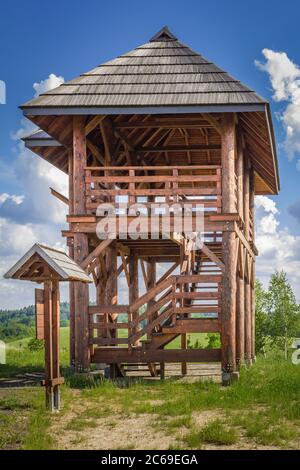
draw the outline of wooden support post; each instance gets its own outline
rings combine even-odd
[[[250,207],[250,178],[249,165],[249,161],[247,158],[244,162],[244,233],[245,237],[249,242],[250,224],[250,215],[249,211]]]
[[[87,163],[86,158],[85,116],[73,116],[73,211],[75,215],[82,215],[86,213],[85,200],[85,178],[84,169]],[[75,366],[77,371],[84,371],[89,369],[90,361],[89,346],[88,342],[89,338],[88,321],[88,308],[89,300],[88,285],[85,283],[77,282],[74,286],[74,294],[75,322],[76,326],[75,331]],[[87,234],[83,233],[74,233],[74,259],[79,265],[89,255],[88,242]]]
[[[235,232],[223,232],[223,260],[225,267],[223,277],[222,300],[221,327],[222,357],[222,383],[227,386],[236,376],[236,312],[236,276],[235,253]],[[222,199],[223,205],[222,209],[224,213],[235,213],[235,154],[236,150],[235,133],[235,117],[233,113],[224,113],[222,116]]]
[[[165,364],[166,363],[162,362],[160,364],[160,379],[163,380],[165,379]]]
[[[244,360],[245,338],[245,304],[244,289],[245,291],[244,282],[244,273],[239,272],[237,277],[236,322],[236,361],[238,369],[243,364]],[[236,164],[237,182],[237,194],[238,212],[242,220],[244,221],[244,165],[243,142],[240,128],[237,137],[237,160]]]
[[[253,363],[256,359],[255,344],[255,273],[255,258],[253,261],[252,267],[250,284],[251,286],[251,335],[252,339],[251,344],[251,358]],[[252,223],[252,242],[255,243],[255,223],[254,225],[255,216],[254,212],[255,208],[255,203],[254,199],[255,193],[255,187],[254,174],[253,167],[251,167],[250,174],[250,179],[249,184],[250,188],[249,203],[249,207]]]
[[[129,305],[130,305],[138,299],[139,295],[138,269],[138,258],[136,254],[132,249],[129,256],[129,274],[130,278],[129,293]],[[134,321],[138,318],[139,312],[137,311],[133,312],[131,320]],[[134,334],[138,332],[139,328],[135,327],[136,328],[132,329],[131,334]]]
[[[70,364],[71,368],[75,368],[75,330],[76,326],[75,317],[75,301],[74,282],[69,282],[69,291],[70,327]],[[68,162],[69,184],[69,214],[73,214],[74,193],[73,190],[73,151],[71,150],[68,154]],[[73,238],[71,241],[71,245],[69,245],[69,256],[74,260],[74,249]]]
[[[109,306],[117,305],[118,301],[117,282],[117,251],[116,244],[113,244],[106,248],[106,260],[107,280],[105,294],[105,304]],[[110,329],[110,338],[117,338],[117,329]],[[117,321],[118,315],[116,314],[110,314],[110,321],[114,322]]]
[[[239,133],[237,137],[238,137],[237,142],[237,160],[236,164],[237,182],[237,200],[238,212],[243,221],[244,219],[244,193],[243,189],[244,185],[244,159],[243,150],[242,137],[240,133]]]
[[[60,375],[59,355],[60,341],[60,334],[60,300],[59,285],[58,281],[53,281],[52,284],[52,332],[53,354],[53,379],[59,379]],[[53,385],[53,403],[55,411],[60,409],[60,396],[59,385]]]
[[[245,284],[245,362],[248,366],[252,364],[251,356],[251,352],[252,336],[251,332],[252,328],[251,313],[251,287],[250,280],[248,275],[246,275]],[[247,241],[249,241],[250,233],[250,165],[249,158],[245,159],[244,172],[244,234]],[[248,258],[246,254],[246,266],[248,262]]]
[[[252,363],[252,332],[251,309],[251,284],[248,279],[246,279],[245,286],[245,364],[249,367]]]
[[[244,279],[241,275],[237,275],[237,294],[236,317],[236,361],[238,368],[242,365],[244,361],[245,337],[245,304],[244,291],[245,293]]]
[[[45,281],[44,286],[44,313],[45,317],[44,324],[45,352],[45,380],[44,380],[46,400],[46,407],[51,411],[58,411],[60,407],[60,402],[59,383],[63,383],[60,378],[59,355],[59,337],[60,315],[60,306],[59,285],[58,281],[55,280],[51,281]]]
[[[146,281],[147,279],[146,286],[146,291],[148,291],[154,287],[155,287],[156,281],[156,264],[155,259],[149,259],[147,263],[147,272]],[[151,375],[155,376],[156,375],[156,371],[155,364],[151,364],[149,368],[150,369]],[[155,302],[155,298],[154,298],[147,303],[147,309],[149,309],[154,306]],[[152,322],[156,317],[157,319],[157,312],[154,312],[148,320],[150,322]],[[151,339],[152,335],[152,331],[147,334],[147,339]]]
[[[181,349],[187,349],[187,335],[188,334],[185,333],[181,334]],[[181,374],[183,375],[187,375],[187,364],[186,362],[182,362],[181,365]]]
[[[253,364],[256,360],[256,353],[255,342],[256,344],[255,337],[255,321],[256,317],[255,300],[255,262],[253,262],[252,271],[254,272],[252,273],[253,279],[253,283],[251,283],[251,328],[251,339],[252,337],[251,346],[251,356],[252,362]]]
[[[149,259],[147,263],[147,280],[146,291],[148,291],[154,287],[155,287],[156,281],[156,264],[155,259]],[[155,299],[151,299],[147,304],[148,309],[152,307],[155,303]],[[154,312],[149,319],[149,321],[153,321],[157,316],[157,312]]]
[[[53,354],[52,331],[52,285],[51,281],[46,281],[44,284],[44,300],[45,304],[44,311],[45,317],[44,326],[45,330],[44,334],[45,342],[45,381],[53,381]],[[53,386],[45,384],[46,402],[46,408],[53,412],[54,406],[54,401]]]

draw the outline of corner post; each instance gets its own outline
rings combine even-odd
[[[223,278],[222,301],[221,327],[222,359],[222,381],[223,385],[229,385],[236,376],[236,277],[235,254],[235,232],[224,232],[223,233],[223,260],[225,267]],[[235,161],[236,147],[235,124],[235,115],[232,113],[223,113],[222,117],[222,211],[226,214],[236,212],[235,201]]]
[[[251,353],[252,345],[252,331],[251,308],[251,281],[248,268],[249,264],[248,259],[249,255],[246,251],[245,266],[245,364],[249,367],[252,363]],[[250,236],[250,162],[248,157],[245,162],[244,173],[244,222],[245,220],[244,231],[245,237],[249,242]]]
[[[75,368],[75,330],[76,326],[75,319],[75,301],[74,282],[69,281],[69,297],[70,319],[70,364],[71,368]],[[73,209],[74,196],[73,185],[73,150],[68,151],[68,164],[69,186],[69,215],[73,214],[74,210]],[[69,252],[69,256],[74,260],[74,239],[68,239]]]
[[[252,338],[251,347],[251,356],[252,362],[256,362],[255,339],[255,278],[256,274],[255,269],[255,260],[254,258],[252,263],[251,280],[250,279],[251,286],[251,334]],[[255,208],[255,189],[254,172],[253,167],[251,167],[250,178],[250,204],[249,202],[252,225],[252,243],[255,244],[255,216],[254,212]]]
[[[88,370],[90,365],[89,337],[88,320],[88,315],[89,293],[87,284],[80,282],[76,282],[74,286],[74,294],[75,322],[76,326],[75,331],[75,364],[76,370],[80,372]],[[73,116],[73,210],[75,215],[82,215],[86,213],[85,200],[85,177],[86,155],[85,116]],[[79,265],[84,260],[89,253],[87,233],[74,233],[74,259]]]
[[[237,273],[237,288],[236,321],[236,357],[237,369],[244,363],[245,335],[245,308],[244,289],[244,274],[242,266],[240,264],[240,268]],[[237,192],[238,212],[242,220],[242,224],[244,221],[244,165],[243,142],[240,128],[237,128],[237,160],[236,164],[237,172]]]

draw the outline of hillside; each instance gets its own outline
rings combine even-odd
[[[4,341],[12,341],[16,339],[20,339],[35,335],[35,309],[34,304],[20,309],[6,310],[0,310],[0,339]],[[63,327],[69,325],[69,304],[65,302],[60,303],[61,309],[61,320],[60,325]]]

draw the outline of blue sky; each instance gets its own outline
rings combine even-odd
[[[297,109],[298,95],[275,101],[272,97],[275,91],[277,72],[281,78],[280,66],[284,67],[283,56],[276,56],[268,60],[262,53],[263,49],[286,53],[291,63],[300,64],[299,32],[300,3],[293,0],[280,1],[276,0],[243,2],[232,0],[211,0],[207,2],[192,0],[138,1],[134,0],[109,2],[91,0],[84,2],[76,0],[43,2],[35,0],[17,1],[1,1],[0,15],[0,79],[5,81],[7,88],[7,105],[0,105],[0,194],[23,196],[30,202],[33,198],[27,194],[24,162],[30,161],[22,159],[23,149],[13,136],[25,126],[21,122],[22,115],[17,106],[33,97],[33,84],[45,80],[51,73],[68,80],[94,67],[104,61],[121,54],[149,40],[162,26],[167,25],[178,38],[271,101],[273,113],[285,114],[290,99]],[[300,208],[299,181],[300,175],[296,163],[299,158],[299,148],[289,150],[294,157],[290,162],[286,154],[286,130],[288,123],[284,123],[274,116],[280,166],[281,192],[275,199],[277,209],[266,209],[265,203],[259,203],[258,211],[266,210],[261,216],[276,217],[277,232],[287,227],[295,247],[291,256],[300,262],[300,244],[298,238],[300,234]],[[3,267],[8,263],[9,246],[4,254],[0,252]],[[6,296],[5,305],[13,305],[14,301],[5,290],[0,290]],[[255,59],[268,64],[264,71],[254,64]],[[289,85],[300,87],[296,65],[295,80]],[[0,217],[10,217],[7,210],[1,213],[0,205]],[[2,238],[8,236],[2,226]],[[54,224],[59,224],[59,219],[54,217]],[[16,214],[14,222],[19,223],[18,219]],[[292,285],[297,286],[296,277]],[[273,88],[269,81],[273,78]],[[286,84],[286,77],[281,80]]]

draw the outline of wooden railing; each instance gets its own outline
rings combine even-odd
[[[221,213],[221,167],[216,165],[178,166],[173,167],[163,166],[123,167],[85,167],[86,210],[88,214],[95,214],[97,207],[102,203],[108,202],[114,205],[117,209],[125,203],[130,204],[140,203],[148,209],[153,202],[170,204],[177,203],[181,204],[186,203],[193,205],[193,211],[197,205],[203,205],[205,212]]]
[[[219,286],[222,276],[218,273],[211,274],[170,276],[159,283],[130,305],[120,306],[107,306],[101,305],[89,307],[90,321],[89,325],[90,335],[90,343],[100,346],[117,346],[126,345],[130,347],[138,346],[141,339],[146,336],[151,337],[152,332],[158,332],[165,326],[171,327],[175,325],[177,320],[190,318],[199,319],[199,327],[201,323],[201,319],[218,318],[220,310],[220,291]],[[127,314],[127,321],[118,322],[111,320],[111,315],[117,316],[121,314]],[[119,329],[128,331],[127,337],[118,338],[116,333]],[[94,338],[94,331],[98,331],[98,336]],[[93,320],[96,315],[100,321]],[[146,308],[141,312],[141,306]]]

